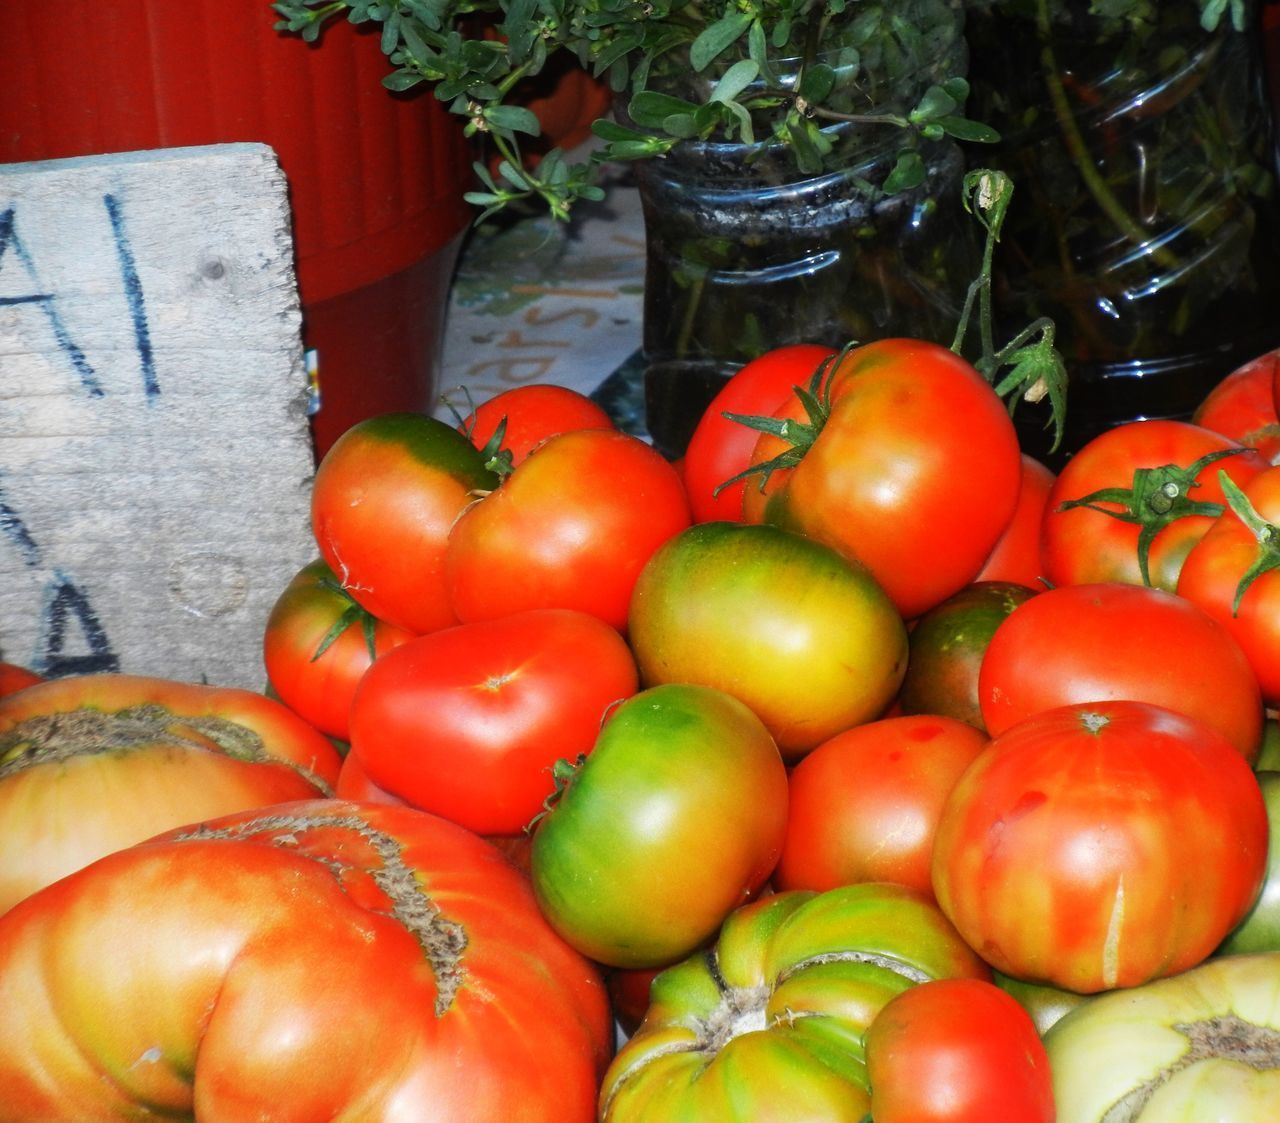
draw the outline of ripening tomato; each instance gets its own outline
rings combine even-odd
[[[591,752],[577,762],[534,831],[530,870],[537,899],[553,927],[571,944],[596,961],[611,967],[642,968],[669,963],[691,952],[714,935],[727,914],[762,888],[778,859],[786,826],[787,782],[785,767],[768,730],[745,704],[719,690],[692,684],[670,684],[645,689],[612,710]]]
[[[725,415],[772,416],[782,402],[794,396],[796,387],[807,388],[822,363],[836,353],[830,348],[814,344],[792,344],[772,349],[745,364],[732,376],[707,407],[690,438],[683,459],[683,471],[695,522],[718,520],[742,521],[742,498],[746,480],[723,485],[749,467],[760,431]]]
[[[571,388],[554,384],[530,383],[505,390],[476,405],[457,427],[481,451],[489,450],[490,459],[506,451],[502,467],[508,470],[520,464],[532,449],[545,440],[560,433],[583,428],[615,428],[614,423],[607,411],[588,396]],[[501,425],[502,433],[493,448],[489,447]]]
[[[877,1123],[1054,1123],[1056,1115],[1052,1075],[1047,1054],[1033,1020],[1017,1001],[990,981],[972,978],[929,979],[896,995],[876,1015],[866,1034],[866,1064],[871,1093],[871,1112]]]
[[[1268,462],[1274,464],[1280,456],[1280,422],[1273,393],[1273,381],[1280,372],[1280,349],[1264,353],[1236,368],[1215,385],[1197,407],[1191,418],[1192,422],[1226,436],[1239,445],[1256,449]]]
[[[1270,467],[1247,482],[1232,502],[1242,510],[1230,508],[1217,518],[1185,558],[1176,591],[1220,622],[1237,641],[1257,676],[1265,704],[1273,708],[1280,706],[1280,573],[1273,567],[1278,541],[1275,524],[1280,521],[1280,467]]]
[[[611,1052],[612,1026],[600,973],[549,930],[522,875],[494,848],[461,827],[416,810],[323,799],[288,803],[191,825],[110,855],[25,900],[0,918],[0,1122],[82,1123],[86,1120],[161,1118],[236,1123],[247,1121],[404,1120],[462,1123],[519,1118],[530,1123],[593,1123],[596,1089]]]
[[[629,648],[616,630],[592,615],[565,609],[534,609],[493,620],[457,625],[412,639],[379,659],[362,677],[351,711],[351,753],[373,784],[419,808],[438,814],[482,834],[515,834],[529,825],[556,787],[552,769],[560,757],[572,759],[591,750],[607,710],[638,690],[637,670]]]
[[[715,521],[693,525],[657,549],[636,582],[629,621],[630,641],[645,685],[690,681],[723,690],[747,704],[763,721],[789,762],[839,731],[880,716],[896,695],[907,661],[906,627],[883,590],[863,566],[802,535],[771,526]]]
[[[1220,468],[1241,486],[1268,465],[1264,458],[1222,435],[1181,420],[1144,420],[1119,424],[1089,441],[1064,465],[1050,493],[1043,521],[1043,553],[1048,581],[1055,586],[1120,581],[1174,591],[1185,557],[1226,504],[1218,478]]]
[[[979,672],[979,697],[985,727],[993,737],[1038,712],[1069,703],[1131,698],[1154,703],[1201,720],[1225,736],[1249,762],[1257,757],[1262,737],[1264,713],[1258,680],[1243,651],[1224,625],[1186,598],[1153,588],[1118,581],[1045,590],[1015,608],[991,635]]]
[[[1045,587],[1047,568],[1043,557],[1042,534],[1044,515],[1056,477],[1055,473],[1040,461],[1029,455],[1022,454],[1022,475],[1017,504],[1010,520],[973,583],[994,581],[1025,585],[1037,591]]]
[[[0,700],[0,912],[31,893],[98,858],[169,828],[246,808],[330,794],[341,764],[337,750],[325,736],[280,702],[251,691],[118,674],[84,674],[46,680]]]
[[[415,634],[375,618],[346,591],[323,559],[303,567],[286,586],[271,609],[264,631],[263,659],[269,685],[282,702],[321,731],[344,742],[349,741],[349,715],[357,684],[374,659],[411,638]]]
[[[775,888],[824,890],[855,882],[887,881],[905,885],[932,897],[931,866],[934,832],[944,804],[956,781],[987,743],[987,735],[963,721],[932,715],[890,717],[848,730],[822,743],[791,769],[787,829],[781,857],[772,879]]]
[[[1035,714],[995,737],[955,785],[942,812],[934,844],[933,883],[938,904],[970,945],[1002,974],[1086,994],[1136,985],[1190,968],[1205,959],[1248,912],[1260,889],[1267,865],[1268,817],[1257,779],[1237,748],[1204,722],[1144,701],[1121,700],[1067,705]]]
[[[632,589],[640,570],[660,544],[690,524],[689,502],[677,470],[646,442],[618,430],[581,430],[561,434],[544,441],[491,493],[467,508],[450,532],[445,568],[448,596],[461,622],[485,620],[532,608],[565,608],[591,613],[621,631],[625,628]]]
[[[477,494],[495,488],[498,477],[484,466],[483,456],[466,438],[441,420],[417,414],[394,413],[374,417],[356,424],[335,441],[318,466],[312,490],[311,511],[313,532],[321,555],[347,592],[376,617],[413,633],[425,633],[457,622],[444,579],[445,554],[452,525]]]
[[[912,339],[880,339],[852,349],[830,368],[818,395],[829,408],[816,433],[793,427],[798,446],[772,434],[761,435],[752,458],[757,467],[786,451],[804,452],[796,465],[749,483],[744,493],[744,519],[799,531],[866,565],[905,619],[915,618],[976,578],[1014,513],[1022,480],[1021,454],[1016,432],[1005,405],[989,383],[964,359],[940,345]],[[794,397],[776,416],[804,421],[800,400]]]

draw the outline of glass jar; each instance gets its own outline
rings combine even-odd
[[[797,342],[824,343],[837,348],[850,341],[905,334],[951,344],[966,288],[979,268],[979,230],[962,206],[963,155],[951,140],[928,143],[919,149],[928,173],[922,186],[891,195],[882,190],[905,140],[897,127],[839,121],[823,130],[833,145],[822,172],[799,173],[788,148],[776,142],[742,143],[682,141],[666,157],[640,161],[634,167],[647,230],[643,348],[647,428],[657,448],[677,456],[712,397],[741,365],[770,348]],[[909,113],[929,86],[964,71],[965,48],[961,7],[950,0],[902,0],[882,6],[885,20],[874,52],[864,43],[856,58],[857,113]],[[695,100],[704,98],[706,79],[677,67],[651,77],[649,87]],[[840,33],[825,34],[820,58],[838,67],[851,65],[839,56]],[[777,68],[793,82],[799,59]],[[757,136],[769,137],[769,121],[760,121]]]
[[[1275,194],[1276,148],[1271,103],[1266,93],[1258,10],[1250,2],[1245,30],[1234,29],[1226,15],[1216,30],[1202,29],[1197,0],[1129,0],[1099,12],[1086,0],[969,0],[965,30],[970,44],[971,115],[1002,132],[1000,146],[970,152],[971,162],[1006,170],[1016,188],[995,261],[996,317],[1005,338],[1041,314],[1053,318],[1069,375],[1066,439],[1057,456],[1048,455],[1045,407],[1018,406],[1024,445],[1055,467],[1095,434],[1123,421],[1156,417],[1188,418],[1213,385],[1238,365],[1280,344],[1280,229]]]

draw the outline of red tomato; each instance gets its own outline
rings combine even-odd
[[[344,758],[334,788],[334,795],[338,798],[348,800],[387,804],[395,806],[410,806],[409,802],[391,794],[373,782],[360,761],[354,753],[348,752]]]
[[[918,340],[883,339],[853,349],[828,373],[822,394],[830,411],[795,467],[774,472],[766,483],[750,482],[744,493],[744,518],[749,522],[769,522],[807,535],[866,565],[906,619],[916,617],[974,580],[1012,517],[1021,483],[1021,457],[1016,432],[1002,399],[970,364],[942,346]],[[781,438],[764,433],[757,444],[752,461],[760,466],[792,446]],[[776,415],[802,421],[798,398]]]
[[[642,567],[660,544],[690,524],[688,501],[678,473],[659,453],[639,438],[613,430],[577,430],[547,439],[489,495],[470,506],[454,525],[448,544],[445,575],[453,609],[462,622],[490,619],[533,608],[566,608],[591,613],[619,630],[625,629],[632,588]]]
[[[760,431],[724,416],[728,413],[750,416],[772,416],[783,402],[794,396],[795,387],[807,387],[821,363],[836,353],[828,347],[812,344],[793,344],[767,351],[740,368],[710,403],[691,436],[684,457],[684,475],[695,523],[716,520],[741,521],[745,479],[721,488],[730,479],[749,467]]]
[[[1273,382],[1280,370],[1280,349],[1261,355],[1232,371],[1213,388],[1196,409],[1191,419],[1196,424],[1222,434],[1238,444],[1255,449],[1273,465],[1280,456],[1280,423],[1273,393]]]
[[[1014,609],[991,636],[979,674],[979,698],[986,730],[994,737],[1036,713],[1070,703],[1136,698],[1197,718],[1224,735],[1249,762],[1257,756],[1261,743],[1264,712],[1257,678],[1242,649],[1224,626],[1188,599],[1161,590],[1119,582],[1071,585],[1039,593]]]
[[[1240,485],[1267,466],[1265,459],[1219,434],[1181,420],[1153,420],[1122,423],[1092,439],[1065,464],[1050,493],[1043,523],[1043,556],[1049,581],[1056,586],[1112,581],[1151,585],[1173,592],[1184,557],[1226,504],[1217,476],[1220,468]],[[1147,540],[1149,582],[1144,577],[1140,546]],[[1063,507],[1066,502],[1078,503],[1093,495],[1098,506]]]
[[[376,617],[414,633],[428,632],[457,622],[444,581],[445,553],[450,530],[462,511],[482,492],[497,486],[497,476],[484,467],[482,455],[466,438],[442,421],[419,414],[399,413],[373,417],[352,427],[331,446],[317,469],[312,492],[311,509],[313,532],[323,559],[338,577],[343,588]]]
[[[1038,590],[1045,587],[1047,570],[1042,549],[1042,526],[1051,491],[1056,480],[1055,473],[1034,457],[1022,454],[1022,474],[1017,504],[1012,517],[974,581],[979,582],[1005,582],[1023,585]]]
[[[517,613],[495,620],[459,625],[415,638],[383,656],[367,671],[357,690],[351,713],[351,752],[373,784],[417,807],[441,815],[482,834],[514,834],[528,826],[555,789],[554,762],[591,751],[607,709],[637,691],[637,670],[629,648],[616,630],[591,615],[570,610],[544,609]]]
[[[476,406],[457,427],[477,449],[489,452],[489,460],[505,449],[501,470],[513,468],[522,462],[531,450],[547,438],[572,430],[588,428],[610,429],[616,427],[607,411],[586,395],[565,386],[538,383],[518,386],[497,394]],[[504,429],[495,447],[489,447],[500,425]]]
[[[1015,978],[1088,994],[1137,985],[1188,969],[1206,958],[1245,915],[1259,892],[1267,865],[1268,818],[1258,780],[1236,748],[1206,723],[1145,702],[1121,700],[1069,705],[1035,714],[996,737],[959,780],[946,803],[935,838],[933,881],[937,902],[965,939],[996,970]]]
[[[269,614],[264,632],[263,657],[269,684],[281,701],[321,731],[344,742],[349,740],[349,712],[357,684],[374,659],[412,637],[414,633],[375,618],[342,588],[332,570],[322,561],[316,561],[300,570],[282,592]]]
[[[47,680],[0,699],[0,892],[0,912],[31,893],[98,858],[172,827],[246,808],[330,794],[341,764],[337,750],[325,736],[281,703],[251,691],[118,674],[85,674]]]
[[[866,1057],[872,1114],[877,1123],[1054,1123],[1056,1111],[1049,1058],[1032,1019],[1016,1000],[990,981],[959,977],[925,981],[896,995],[877,1013],[866,1034]]]
[[[420,811],[323,799],[292,803],[196,824],[116,853],[34,895],[0,918],[0,1121],[190,1118],[231,1123],[252,1120],[403,1120],[462,1123],[518,1118],[529,1123],[593,1123],[598,1083],[611,1052],[612,1026],[600,973],[555,936],[538,911],[526,881],[497,850],[461,828]]]
[[[928,714],[885,719],[856,727],[825,741],[797,764],[790,773],[788,826],[781,857],[772,879],[775,888],[825,890],[844,884],[877,881],[896,882],[932,896],[930,867],[935,829],[947,796],[963,771],[987,744],[985,733],[962,721]]]
[[[1280,571],[1265,566],[1274,559],[1279,534],[1274,525],[1280,521],[1280,467],[1272,467],[1252,478],[1242,490],[1248,524],[1231,508],[1218,518],[1190,552],[1181,570],[1177,592],[1220,622],[1238,642],[1258,678],[1264,702],[1272,708],[1280,707]],[[1241,583],[1257,566],[1259,571],[1246,587]]]

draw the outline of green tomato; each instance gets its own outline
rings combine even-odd
[[[692,684],[669,684],[645,689],[614,708],[589,754],[580,762],[536,828],[530,855],[532,884],[545,916],[567,942],[600,963],[623,969],[671,964],[713,937],[725,917],[761,888],[778,860],[785,832],[788,798],[785,765],[767,728],[745,704],[720,690]]]
[[[1266,807],[1269,826],[1268,861],[1264,881],[1258,897],[1251,910],[1220,946],[1216,954],[1228,954],[1262,952],[1280,952],[1280,841],[1280,784],[1280,771],[1261,771],[1257,774]]]
[[[1184,973],[1132,988],[1111,991],[1092,998],[1058,1020],[1043,1037],[1053,1072],[1059,1123],[1274,1123],[1280,1098],[1280,953],[1215,957]]]

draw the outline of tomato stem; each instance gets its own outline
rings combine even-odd
[[[1232,603],[1232,615],[1236,617],[1244,594],[1256,579],[1265,573],[1280,568],[1280,529],[1263,519],[1241,489],[1227,475],[1225,471],[1219,469],[1219,481],[1230,508],[1252,534],[1258,543],[1259,549],[1254,561],[1238,583]]]

